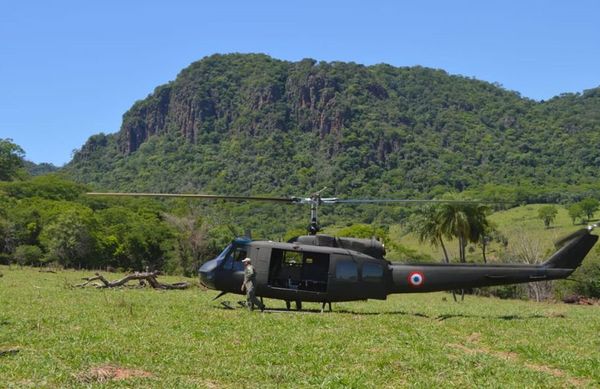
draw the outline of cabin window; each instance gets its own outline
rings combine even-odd
[[[352,261],[345,261],[343,260],[336,263],[336,277],[338,280],[355,281],[357,280],[357,264]]]
[[[381,282],[383,275],[383,268],[380,264],[372,263],[364,263],[362,270],[362,277],[363,281],[368,282]]]
[[[223,268],[227,270],[231,270],[240,271],[244,270],[244,266],[242,260],[247,257],[247,247],[243,246],[235,247],[227,254]]]
[[[301,267],[303,258],[302,256],[302,252],[292,251],[283,251],[283,262],[284,266],[293,267]]]

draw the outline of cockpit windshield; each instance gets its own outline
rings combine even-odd
[[[221,264],[226,257],[226,256],[231,249],[232,248],[232,244],[230,244],[214,259],[216,259],[218,264]]]
[[[247,257],[247,246],[243,245],[230,245],[226,250],[224,257],[223,269],[227,270],[242,271],[244,270],[244,266],[242,260]]]

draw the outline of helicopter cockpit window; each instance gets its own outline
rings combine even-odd
[[[247,248],[243,246],[234,246],[229,252],[225,258],[225,262],[223,268],[227,270],[242,271],[244,270],[244,266],[242,260],[247,257]]]
[[[383,268],[380,264],[372,263],[364,263],[362,270],[362,277],[363,281],[368,282],[381,282],[383,275]]]
[[[357,280],[357,267],[356,263],[352,261],[343,260],[337,262],[336,267],[336,277],[338,280],[355,281]]]

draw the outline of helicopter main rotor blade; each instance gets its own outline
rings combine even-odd
[[[217,199],[236,201],[242,201],[246,200],[284,203],[293,204],[331,205],[332,204],[404,204],[408,205],[415,204],[511,204],[510,202],[494,201],[454,200],[429,200],[407,199],[340,199],[335,197],[329,198],[321,198],[318,193],[311,197],[271,197],[249,196],[218,195],[196,194],[166,193],[144,193],[110,192],[88,192],[87,195],[96,196],[135,197],[152,197],[175,198]]]
[[[187,198],[210,199],[239,200],[265,201],[270,202],[295,203],[299,200],[296,198],[264,197],[246,196],[211,195],[201,194],[186,194],[164,193],[133,193],[111,192],[88,192],[87,195],[94,196],[106,196],[129,197],[153,197],[176,198]]]
[[[388,203],[405,204],[504,204],[504,203],[508,204],[510,202],[487,201],[465,200],[422,200],[400,199],[349,199],[327,198],[321,198],[321,204],[384,204]]]

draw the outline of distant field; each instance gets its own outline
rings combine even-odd
[[[93,288],[79,289],[70,287],[91,272],[62,271],[56,274],[40,273],[35,269],[3,266],[0,281],[0,387],[17,388],[111,387],[183,387],[229,388],[252,387],[462,387],[600,387],[600,308],[501,300],[467,296],[464,303],[449,302],[447,294],[397,295],[385,301],[335,304],[333,313],[248,312],[242,309],[226,310],[211,300],[217,293],[198,289],[161,292],[143,289],[98,290]],[[283,301],[266,301],[269,308],[283,308]],[[239,296],[224,296],[224,300],[237,301]],[[317,305],[306,304],[308,309],[317,309]]]
[[[489,218],[496,225],[498,230],[508,238],[509,246],[512,239],[518,235],[525,235],[529,239],[541,242],[544,251],[552,251],[554,242],[560,238],[576,230],[584,227],[584,225],[573,225],[566,209],[557,205],[558,214],[550,229],[546,229],[541,219],[538,218],[538,210],[544,204],[530,204],[491,214]],[[406,234],[401,225],[393,225],[390,230],[390,237],[395,241],[405,246],[430,256],[435,260],[440,260],[443,256],[442,249],[418,242],[417,238],[411,234]],[[458,249],[456,241],[448,241],[447,246],[451,258],[458,258]],[[469,254],[470,260],[481,261],[481,249],[472,245],[476,250]],[[491,261],[499,250],[498,244],[492,244],[488,251]]]

